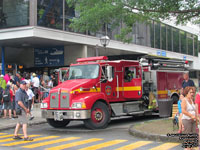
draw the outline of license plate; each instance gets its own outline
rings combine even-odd
[[[54,120],[57,121],[55,120],[59,121],[62,121],[63,119],[63,113],[61,112],[54,112]]]

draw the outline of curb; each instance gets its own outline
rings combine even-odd
[[[28,126],[30,126],[42,124],[47,123],[46,121],[35,121],[37,122],[29,123],[28,122]],[[16,127],[16,123],[15,125],[12,125],[0,128],[0,131],[6,130],[13,129]]]
[[[178,136],[174,137],[169,137],[166,135],[151,134],[146,132],[142,132],[134,129],[134,125],[131,125],[129,128],[129,134],[137,137],[146,139],[155,141],[168,142],[174,142],[172,143],[176,142],[181,143],[181,139],[180,141]]]

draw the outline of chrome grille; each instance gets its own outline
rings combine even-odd
[[[58,108],[59,106],[59,100],[58,93],[51,93],[50,100],[50,108]]]
[[[61,100],[60,104],[60,108],[69,108],[69,93],[61,93],[60,96],[60,102]]]

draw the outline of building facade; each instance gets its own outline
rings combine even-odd
[[[197,78],[200,67],[198,66],[199,62],[199,49],[200,45],[197,34],[186,31],[174,26],[169,25],[164,23],[160,23],[153,21],[146,23],[136,22],[133,26],[132,33],[128,34],[133,40],[128,44],[122,42],[116,39],[115,35],[119,33],[121,29],[121,26],[112,31],[109,25],[101,30],[95,33],[89,31],[82,33],[74,31],[69,26],[71,19],[80,15],[72,8],[67,7],[65,0],[0,0],[0,34],[1,58],[5,60],[5,64],[21,64],[26,68],[57,67],[70,65],[71,63],[75,63],[75,60],[80,57],[87,57],[100,55],[115,56],[143,54],[154,55],[164,57],[175,58],[189,61],[192,70],[196,71],[194,76]],[[107,34],[111,40],[106,49],[101,46],[99,38]]]

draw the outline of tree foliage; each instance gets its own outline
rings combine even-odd
[[[136,21],[146,21],[152,19],[159,21],[162,20],[168,20],[176,18],[175,23],[179,24],[183,24],[189,21],[198,24],[200,21],[199,17],[200,13],[200,0],[66,0],[67,4],[71,6],[75,7],[76,11],[80,13],[79,17],[71,20],[71,27],[75,30],[82,32],[88,31],[95,32],[102,28],[106,24],[110,24],[112,31],[118,26],[122,27],[121,33],[117,36],[121,41],[127,42],[130,40],[130,36],[128,34],[132,31],[133,25]]]

